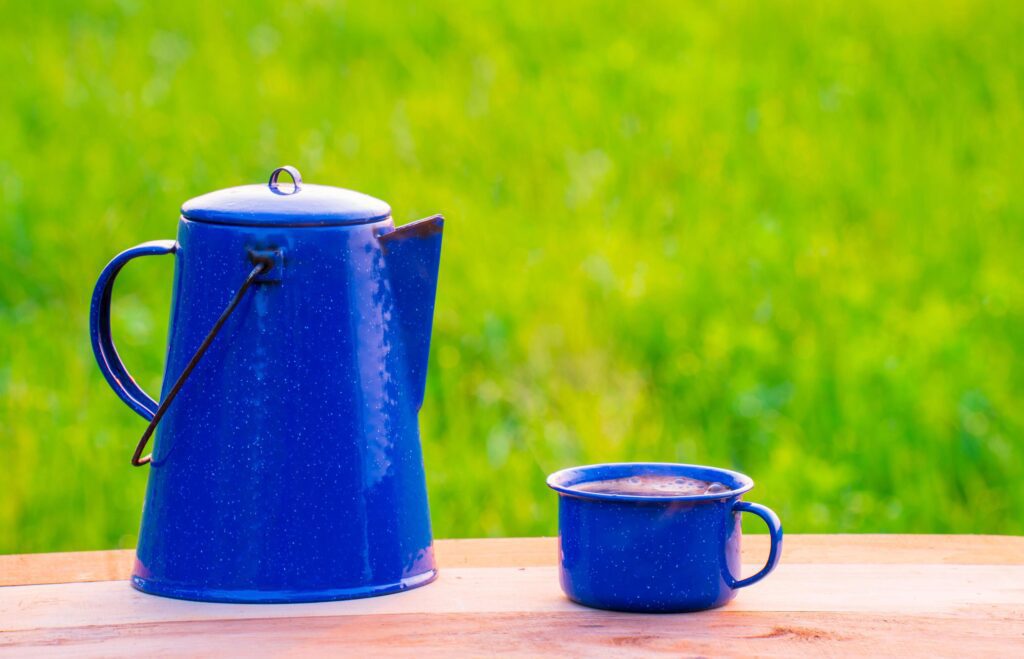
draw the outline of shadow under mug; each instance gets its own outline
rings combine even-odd
[[[701,610],[722,606],[734,597],[736,590],[760,581],[775,568],[781,555],[783,531],[777,515],[765,506],[740,500],[754,485],[752,478],[737,472],[712,467],[666,463],[617,463],[574,467],[550,474],[546,484],[559,494],[560,582],[569,599],[591,607],[623,611],[648,612],[676,612]],[[686,496],[646,496],[580,491],[572,488],[582,483],[645,475],[671,476],[719,482],[731,489],[721,493]],[[754,513],[767,522],[771,543],[767,564],[754,575],[740,579],[741,516],[742,512]]]

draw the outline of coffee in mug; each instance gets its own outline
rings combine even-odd
[[[721,482],[704,480],[682,476],[651,474],[644,474],[627,477],[606,479],[584,482],[570,487],[578,491],[608,494],[663,497],[691,496],[709,494],[717,494],[729,492],[731,488]]]

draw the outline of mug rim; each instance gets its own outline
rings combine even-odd
[[[739,496],[751,490],[754,486],[753,479],[738,471],[704,465],[664,462],[615,462],[584,465],[565,468],[550,474],[546,480],[546,485],[561,495],[583,499],[626,502],[667,503],[684,501],[691,502],[722,500]],[[681,468],[686,471],[696,470],[721,474],[730,477],[736,485],[726,492],[696,495],[655,496],[651,495],[617,494],[582,491],[564,483],[571,476],[604,469],[611,470],[618,468],[643,468],[643,467],[666,468]],[[603,479],[599,478],[584,479],[574,481],[571,485]]]

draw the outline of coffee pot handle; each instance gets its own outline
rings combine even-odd
[[[91,306],[90,321],[90,331],[93,349],[100,369],[109,384],[118,396],[132,409],[148,421],[152,420],[158,407],[156,401],[141,389],[129,373],[118,355],[111,335],[110,314],[111,298],[115,279],[124,266],[135,257],[174,254],[178,246],[175,240],[159,240],[141,244],[124,251],[114,257],[102,271],[94,289]]]
[[[781,522],[776,514],[769,508],[760,504],[742,501],[738,501],[733,504],[733,510],[739,512],[750,512],[762,518],[768,526],[770,537],[770,550],[766,565],[759,571],[753,575],[744,579],[736,580],[729,575],[728,578],[730,587],[736,589],[745,587],[754,584],[762,579],[775,569],[781,557],[783,534]]]
[[[250,259],[254,266],[236,293],[159,404],[142,390],[126,370],[115,349],[110,330],[110,305],[113,286],[117,275],[127,262],[140,256],[171,254],[176,252],[178,246],[175,241],[152,241],[129,249],[116,256],[102,272],[95,288],[91,308],[90,329],[94,351],[101,370],[114,391],[134,410],[150,422],[137,444],[131,460],[132,466],[142,466],[151,462],[151,456],[142,457],[142,453],[160,421],[190,375],[210,346],[224,324],[238,305],[246,292],[260,275],[274,267],[274,254],[265,252],[250,252]]]

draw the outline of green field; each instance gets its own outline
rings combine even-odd
[[[775,507],[790,532],[1024,532],[1024,4],[1012,2],[681,3],[467,2],[401,7],[374,2],[328,3],[152,3],[148,2],[4,3],[0,38],[0,394],[0,553],[134,546],[147,472],[127,463],[144,423],[112,394],[95,366],[88,339],[88,304],[95,277],[113,253],[144,240],[174,237],[179,203],[211,189],[262,181],[275,165],[294,163],[309,181],[353,188],[390,201],[399,224],[438,211],[447,217],[423,434],[436,536],[552,534],[557,526],[554,496],[542,485],[545,473],[571,464],[631,459],[703,462],[745,470],[759,483],[750,498]],[[128,267],[115,293],[115,333],[122,356],[147,390],[157,391],[161,380],[172,261],[152,258]]]

